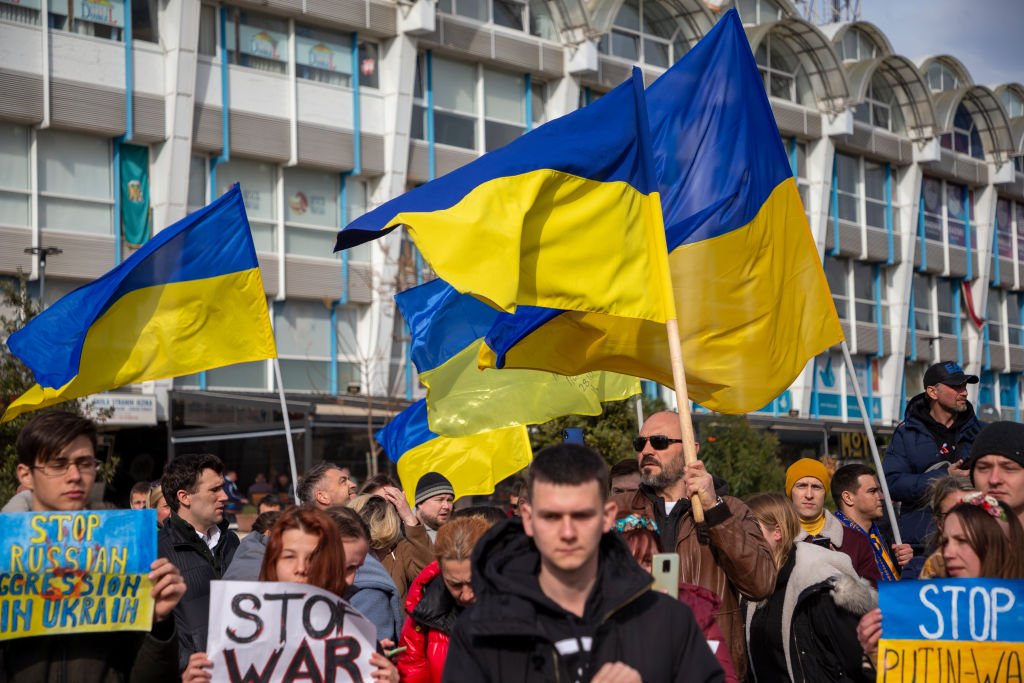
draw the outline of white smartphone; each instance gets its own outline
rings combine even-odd
[[[660,553],[654,555],[652,559],[652,575],[654,579],[653,589],[667,594],[678,600],[679,570],[679,556],[674,553]]]

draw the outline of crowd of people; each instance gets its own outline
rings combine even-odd
[[[262,477],[241,497],[235,477],[215,455],[182,455],[168,462],[159,484],[131,490],[131,506],[157,510],[159,557],[150,568],[156,616],[150,633],[73,634],[0,641],[0,681],[210,681],[214,664],[207,654],[211,581],[224,580],[305,582],[345,599],[376,626],[379,649],[372,656],[373,680],[421,683],[499,681],[873,681],[878,647],[885,625],[876,601],[879,583],[926,578],[1024,578],[1024,425],[1010,422],[979,423],[966,397],[966,385],[977,380],[949,362],[928,369],[923,393],[911,399],[886,453],[883,474],[898,510],[903,543],[895,543],[884,513],[883,484],[874,468],[858,462],[831,470],[813,457],[796,460],[786,472],[784,489],[737,499],[701,460],[685,463],[679,415],[664,411],[647,417],[633,443],[635,453],[608,468],[603,457],[584,445],[565,443],[541,449],[504,507],[472,506],[455,510],[453,485],[440,473],[426,473],[409,493],[388,474],[377,475],[357,486],[346,468],[327,462],[312,468],[297,482],[298,504],[284,504]],[[97,472],[94,423],[69,413],[45,412],[30,420],[17,439],[18,474],[31,511],[83,510]],[[652,588],[652,568],[658,553],[676,556],[678,598]],[[228,525],[228,515],[252,500],[260,505],[252,530],[241,539]],[[700,502],[704,521],[696,520],[693,499]]]

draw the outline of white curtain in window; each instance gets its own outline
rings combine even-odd
[[[38,147],[41,191],[99,200],[112,200],[112,168],[110,143],[107,139],[50,130],[38,132]]]
[[[471,115],[476,114],[476,69],[474,65],[466,64],[435,57],[432,61],[432,83],[434,90],[434,102],[435,106]]]
[[[27,127],[8,125],[0,126],[0,188],[28,190],[30,186],[29,181],[29,132]]]
[[[275,220],[277,216],[274,195],[276,176],[275,167],[270,164],[244,160],[234,160],[218,165],[216,195],[220,196],[229,190],[236,181],[240,183],[245,208],[250,219]]]
[[[275,334],[278,351],[281,356],[288,356],[308,358],[329,358],[330,350],[330,310],[320,301],[307,301],[291,299],[275,306],[274,319]]]
[[[317,172],[298,169],[286,169],[284,174],[285,202],[285,221],[313,225],[332,229],[337,228],[339,220],[339,174]]]
[[[188,210],[190,213],[206,205],[207,172],[208,162],[206,158],[201,156],[193,156],[190,161],[189,174],[188,197]]]
[[[525,126],[524,103],[524,85],[522,76],[487,69],[484,73],[485,99],[485,117],[490,118]]]

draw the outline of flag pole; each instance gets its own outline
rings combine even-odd
[[[673,319],[666,322],[669,343],[670,357],[681,432],[684,461],[688,465],[697,461],[696,444],[693,428],[677,321]],[[704,525],[704,511],[699,496],[695,493],[691,498],[694,522],[699,525]],[[707,544],[706,529],[698,526],[698,537],[703,544]]]
[[[891,497],[884,474],[876,442],[870,422],[870,416],[866,408],[847,343],[843,339],[841,346],[847,371],[853,385],[858,408],[864,423],[870,449],[876,470],[877,476],[882,492],[888,518],[890,522],[895,542],[900,545],[902,541],[893,506]]]
[[[286,436],[295,503],[300,504],[301,502],[298,497],[298,479],[292,432],[283,385],[282,376],[278,358],[275,356],[273,360],[274,371],[278,390]],[[305,438],[311,438],[311,433],[306,433]]]
[[[635,405],[638,423],[638,430],[642,428],[644,421],[643,407],[642,403],[643,397],[643,392],[642,392],[636,396],[636,403]]]

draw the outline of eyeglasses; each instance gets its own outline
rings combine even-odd
[[[670,444],[682,443],[682,439],[676,439],[661,435],[654,435],[649,437],[638,436],[633,439],[633,446],[636,452],[641,452],[649,441],[654,449],[658,451],[666,450]]]
[[[45,475],[54,477],[66,474],[71,466],[75,466],[78,470],[80,474],[90,474],[95,473],[101,461],[94,458],[82,458],[74,460],[69,460],[65,458],[58,458],[40,465],[33,466],[33,469],[42,471]]]

